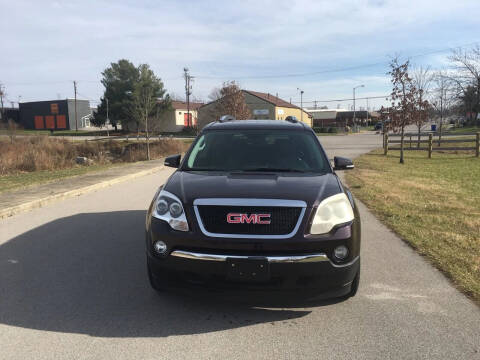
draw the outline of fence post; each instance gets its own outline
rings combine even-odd
[[[433,140],[433,136],[430,132],[429,136],[428,151],[428,158],[431,158],[432,156]]]
[[[387,155],[388,153],[388,133],[385,133],[384,138],[384,155]]]
[[[480,132],[477,132],[476,135],[476,157],[479,157],[480,155]]]
[[[412,148],[412,137],[410,134],[410,148]]]

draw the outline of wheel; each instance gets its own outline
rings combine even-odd
[[[358,291],[360,279],[360,266],[358,270],[358,271],[352,283],[350,293],[347,295],[350,297],[354,297]]]
[[[152,288],[158,292],[164,292],[167,288],[168,283],[166,278],[161,276],[160,277],[157,275],[153,275],[152,271],[150,268],[149,264],[147,262],[147,269],[149,282]]]

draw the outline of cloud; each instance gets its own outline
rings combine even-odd
[[[399,54],[406,56],[476,41],[476,19],[465,15],[480,13],[479,1],[461,0],[455,2],[378,0],[296,1],[277,0],[257,1],[205,1],[191,0],[173,1],[50,1],[0,0],[1,14],[8,14],[0,24],[3,53],[9,56],[0,56],[0,81],[5,83],[12,97],[21,94],[25,100],[72,96],[71,80],[78,79],[81,92],[92,99],[98,99],[103,90],[99,82],[101,71],[111,62],[126,58],[136,63],[149,63],[158,75],[164,79],[168,89],[179,94],[183,93],[182,68],[187,65],[197,77],[194,87],[197,96],[206,98],[212,87],[226,80],[238,78],[245,87],[279,94],[287,98],[294,96],[296,87],[306,87],[313,96],[350,96],[349,80],[363,78],[369,91],[385,92],[385,84],[377,79],[385,76],[387,55]],[[359,68],[346,71],[324,72],[312,76],[256,79],[250,78],[268,75],[310,73],[333,69],[349,68],[368,63],[383,63],[377,66]],[[431,62],[432,66],[444,66],[445,58],[441,53],[416,59],[417,63]]]

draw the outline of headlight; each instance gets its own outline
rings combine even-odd
[[[312,223],[310,233],[313,234],[324,234],[330,232],[334,226],[352,221],[354,219],[354,215],[352,207],[347,197],[344,193],[339,193],[323,200],[318,207]]]
[[[152,215],[156,218],[166,221],[172,229],[180,231],[188,231],[189,229],[188,224],[182,204],[179,198],[173,194],[164,190],[161,190],[156,199],[154,209]]]

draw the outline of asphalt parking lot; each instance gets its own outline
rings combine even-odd
[[[206,358],[249,359],[255,358],[370,359],[480,359],[480,312],[477,306],[454,288],[444,276],[374,218],[363,205],[359,204],[362,216],[362,279],[357,297],[344,301],[338,300],[306,302],[302,299],[284,300],[275,296],[265,299],[258,299],[251,295],[231,295],[220,293],[199,294],[190,292],[160,295],[150,289],[146,275],[144,247],[144,222],[145,210],[156,189],[173,170],[166,169],[161,172],[0,220],[0,359],[101,359]],[[331,158],[335,155],[353,157],[381,145],[381,136],[371,134],[322,137],[321,141]]]

